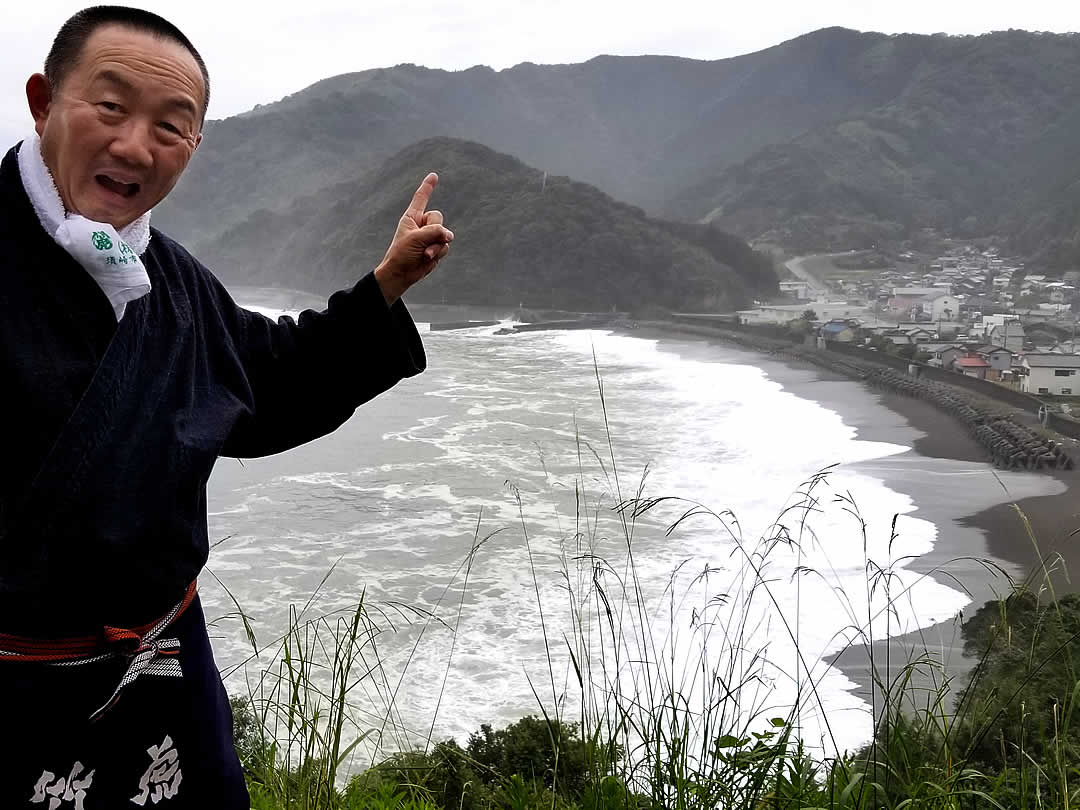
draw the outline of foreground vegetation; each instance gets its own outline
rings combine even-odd
[[[685,736],[658,740],[668,752],[644,769],[631,769],[624,748],[600,729],[583,732],[580,724],[531,715],[499,730],[484,725],[462,746],[451,740],[392,755],[347,781],[342,790],[334,766],[342,752],[313,732],[321,717],[296,718],[299,738],[315,743],[290,768],[284,765],[281,749],[267,743],[247,699],[235,699],[239,750],[246,764],[254,808],[386,808],[390,810],[512,808],[858,808],[1066,808],[1076,806],[1080,795],[1080,733],[1075,716],[1079,686],[1072,652],[1080,632],[1080,598],[1043,599],[1028,589],[1018,589],[1003,600],[987,603],[964,625],[965,649],[978,661],[956,695],[955,707],[946,688],[925,699],[910,677],[916,668],[935,666],[928,660],[912,663],[891,687],[872,743],[859,752],[823,761],[808,756],[783,718],[772,719],[766,731],[718,735],[700,760],[687,754],[688,728],[663,716],[677,706],[656,707],[655,730]],[[334,696],[322,694],[332,717]]]
[[[864,540],[865,594],[838,594],[850,607],[849,639],[866,650],[875,684],[873,741],[856,752],[839,750],[818,697],[820,663],[804,660],[798,625],[783,619],[776,631],[797,643],[796,671],[769,660],[768,645],[758,646],[762,604],[776,606],[769,560],[779,554],[807,550],[815,541],[809,518],[828,508],[843,510],[867,528],[849,494],[829,491],[827,472],[810,479],[763,539],[744,544],[733,516],[669,498],[623,497],[610,442],[605,457],[585,442],[581,456],[601,464],[610,496],[606,510],[579,483],[574,495],[578,510],[563,569],[570,628],[560,633],[536,600],[547,643],[551,689],[531,683],[538,710],[505,728],[480,727],[463,744],[422,734],[420,744],[392,746],[387,729],[395,725],[397,687],[383,667],[378,640],[392,622],[364,597],[347,611],[315,618],[298,609],[270,667],[234,703],[237,748],[246,769],[254,809],[536,810],[673,810],[803,808],[967,810],[977,808],[1068,808],[1080,805],[1080,719],[1075,716],[1080,686],[1074,654],[1080,634],[1080,596],[1054,593],[1049,566],[980,608],[962,623],[963,647],[972,669],[957,679],[929,644],[899,667],[877,642],[882,620],[899,621],[902,602],[912,595],[895,564],[874,559]],[[669,534],[690,521],[711,521],[734,540],[741,563],[734,581],[690,612],[693,643],[680,661],[671,642],[692,592],[718,570],[707,568],[680,586],[675,572],[659,600],[647,597],[634,553],[654,510],[676,510]],[[779,713],[762,699],[761,687],[779,672],[798,686],[797,704]],[[578,691],[569,700],[557,697],[554,657],[567,655]],[[623,552],[616,560],[599,557],[595,541],[613,525],[622,533]],[[821,719],[825,745],[811,748],[803,733],[808,715]],[[461,570],[462,594],[484,541],[478,535]],[[359,746],[373,743],[369,766],[349,774]],[[413,618],[422,624],[453,621],[417,611]],[[357,693],[381,705],[357,709]],[[792,576],[820,576],[800,565]]]

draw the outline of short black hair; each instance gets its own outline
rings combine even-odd
[[[204,121],[208,107],[210,92],[210,83],[208,71],[203,59],[189,39],[174,25],[165,19],[149,11],[121,6],[93,6],[77,12],[62,25],[55,38],[45,61],[44,74],[53,87],[59,87],[72,68],[77,64],[86,42],[95,31],[107,25],[119,25],[175,42],[185,48],[194,58],[201,72],[204,85],[202,116]]]

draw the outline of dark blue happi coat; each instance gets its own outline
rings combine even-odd
[[[372,274],[331,297],[326,310],[275,321],[237,307],[215,277],[179,245],[155,229],[143,259],[153,287],[149,295],[130,303],[119,325],[105,296],[87,273],[43,231],[22,188],[14,148],[0,163],[0,431],[0,633],[43,638],[93,635],[106,626],[131,627],[153,621],[175,605],[208,559],[205,485],[218,456],[252,457],[279,452],[329,433],[348,419],[357,406],[425,367],[424,349],[404,304],[387,307]],[[168,633],[180,640],[183,678],[141,677],[97,724],[87,724],[89,713],[108,698],[123,668],[122,660],[70,668],[0,660],[0,691],[5,705],[0,763],[0,808],[247,807],[247,798],[232,746],[228,704],[208,643],[203,615],[197,600]]]

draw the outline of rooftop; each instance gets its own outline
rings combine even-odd
[[[1029,367],[1044,368],[1080,368],[1080,355],[1072,354],[1048,354],[1031,353],[1023,355],[1023,360]]]
[[[925,351],[931,352],[935,352],[958,347],[956,343],[948,342],[931,342],[922,344],[921,348]]]
[[[969,357],[957,357],[953,362],[954,366],[973,368],[985,368],[990,366],[982,357]]]
[[[939,289],[931,287],[894,287],[892,291],[893,296],[900,297],[923,297],[927,295],[939,293]]]

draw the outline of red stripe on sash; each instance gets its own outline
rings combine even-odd
[[[163,616],[151,622],[131,628],[104,627],[99,635],[49,639],[41,639],[0,633],[0,661],[49,662],[73,662],[102,655],[133,655],[143,647],[143,637],[162,621],[175,611],[172,621],[178,619],[190,605],[197,593],[197,583],[192,581],[180,603]]]

